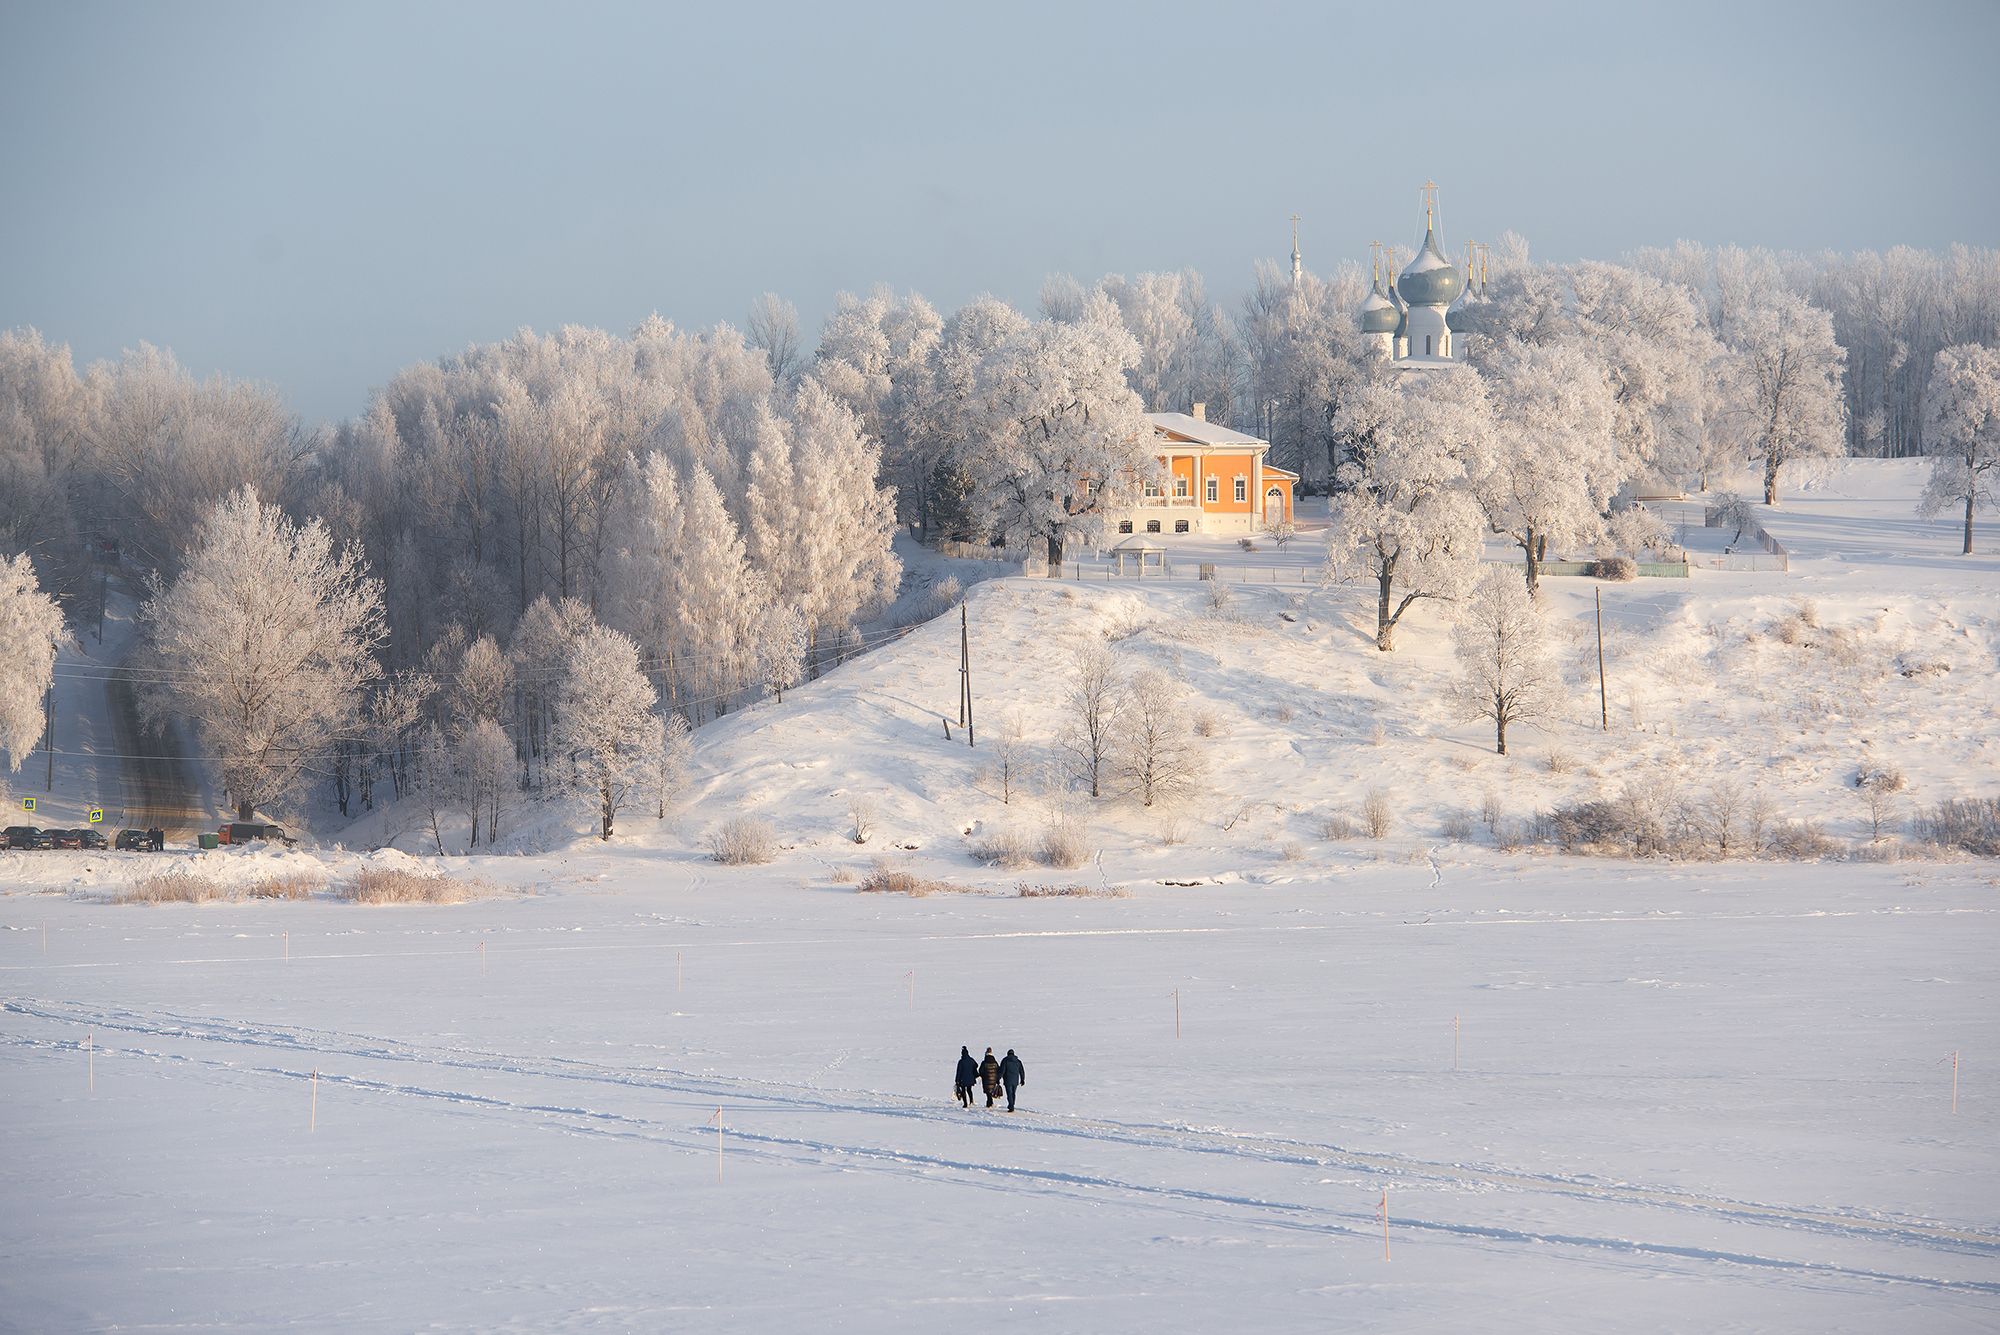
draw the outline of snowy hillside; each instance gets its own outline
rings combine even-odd
[[[1908,777],[1897,812],[1980,791],[2000,769],[2000,559],[1951,555],[1951,523],[1910,519],[1922,475],[1913,463],[1849,461],[1766,520],[1793,553],[1792,572],[1717,573],[1621,584],[1549,577],[1543,584],[1566,643],[1567,718],[1516,737],[1509,756],[1494,755],[1489,725],[1454,718],[1446,696],[1455,669],[1447,628],[1436,611],[1419,610],[1390,654],[1375,651],[1369,591],[1242,584],[1218,610],[1201,583],[1006,581],[977,585],[969,598],[978,750],[946,739],[941,718],[956,720],[959,627],[950,617],[787,697],[702,730],[697,755],[705,778],[683,804],[685,847],[699,847],[704,826],[728,813],[759,813],[806,859],[863,864],[881,849],[916,843],[927,861],[978,873],[966,849],[1004,826],[1038,827],[1053,808],[1086,809],[1105,876],[1116,882],[1218,875],[1295,878],[1305,865],[1343,866],[1443,845],[1454,816],[1475,816],[1490,793],[1509,822],[1563,802],[1621,795],[1667,808],[1729,783],[1770,800],[1773,818],[1817,821],[1839,840],[1868,840],[1873,829],[1853,782],[1862,768],[1895,766]],[[1202,795],[1173,812],[1122,801],[1082,803],[1031,776],[1052,760],[1069,724],[1063,698],[1076,649],[1106,642],[1123,674],[1158,667],[1181,685],[1210,766]],[[1326,841],[1319,833],[1327,812],[1356,819],[1370,789],[1387,794],[1395,825],[1388,840]],[[992,769],[999,735],[1018,716],[1031,771],[1027,795],[1003,805]],[[1603,593],[1609,730],[1600,722],[1593,593]],[[849,838],[854,799],[875,805],[880,832],[864,850]]]

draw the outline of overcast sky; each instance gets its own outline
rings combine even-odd
[[[1496,5],[1148,4],[877,5],[125,4],[0,0],[0,327],[34,325],[89,362],[144,341],[170,347],[189,368],[272,382],[309,423],[354,415],[397,367],[531,327],[581,323],[625,331],[653,310],[692,327],[734,321],[767,288],[794,300],[812,332],[835,291],[890,283],[950,308],[983,290],[1031,306],[1043,275],[1196,267],[1232,302],[1259,256],[1283,257],[1296,210],[1309,267],[1366,257],[1369,240],[1420,240],[1419,185],[1437,180],[1448,247],[1519,230],[1543,258],[1607,257],[1681,237],[1808,250],[2000,243],[1998,3]]]

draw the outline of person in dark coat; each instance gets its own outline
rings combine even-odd
[[[962,1046],[961,1055],[957,1062],[954,1081],[955,1097],[967,1109],[972,1108],[973,1088],[979,1077],[979,1063],[969,1055],[969,1047]]]
[[[164,832],[158,827],[153,827],[148,830],[149,840],[149,847],[151,851],[164,851]]]
[[[1003,1094],[1000,1076],[1000,1064],[994,1057],[992,1049],[988,1046],[977,1070],[983,1085],[986,1101],[986,1107],[991,1108]]]
[[[1010,1047],[1005,1057],[999,1064],[998,1073],[1004,1088],[1009,1112],[1015,1111],[1016,1089],[1025,1084],[1025,1072],[1023,1063]]]

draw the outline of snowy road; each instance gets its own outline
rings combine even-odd
[[[0,1300],[40,1330],[158,1322],[198,1328],[761,1329],[804,1321],[846,1329],[988,1328],[1025,1315],[1054,1330],[1322,1329],[1335,1314],[1381,1331],[1462,1328],[1473,1311],[1544,1329],[1896,1329],[1981,1330],[2000,1314],[1995,1122],[1982,1076],[1954,1116],[1939,1046],[1992,1047],[1994,891],[1976,871],[1819,868],[1815,884],[1762,884],[1735,868],[1697,882],[1673,873],[1542,868],[1543,889],[1453,864],[1437,892],[1425,867],[1308,885],[1078,903],[883,900],[664,866],[646,886],[606,890],[617,854],[562,859],[546,894],[448,910],[364,910],[323,903],[140,911],[19,894],[0,898],[0,1142],[17,1168],[0,1184]],[[958,1042],[1018,1044],[1031,1073],[1021,1114],[960,1111],[941,1086]],[[1466,1019],[1463,1069],[1451,1070],[1452,1015]],[[1392,1260],[1383,1261],[1378,1201],[1387,1190]],[[1167,992],[1179,987],[1189,1012],[1179,1041]]]

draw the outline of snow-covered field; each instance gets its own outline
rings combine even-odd
[[[1698,572],[1692,580],[1548,581],[1572,669],[1570,713],[1495,756],[1485,730],[1443,711],[1452,658],[1441,618],[1420,612],[1380,655],[1358,591],[1245,586],[1218,612],[1195,583],[985,582],[970,592],[978,750],[943,735],[956,712],[958,628],[953,616],[698,733],[696,781],[665,823],[629,811],[607,845],[552,808],[510,812],[507,854],[434,860],[501,888],[464,906],[372,908],[314,899],[139,907],[108,902],[141,870],[181,864],[232,885],[303,866],[340,880],[408,853],[251,849],[192,855],[0,854],[0,1327],[17,1329],[987,1329],[1024,1322],[1055,1330],[1990,1330],[2000,1325],[1999,867],[1980,861],[1639,862],[1502,854],[1482,824],[1446,833],[1491,794],[1509,822],[1563,800],[1696,801],[1725,779],[1879,859],[1851,780],[1864,763],[1906,772],[1904,809],[1994,789],[2000,770],[2000,558],[1954,556],[1950,523],[1911,520],[1915,465],[1854,462],[1833,469],[1766,520],[1794,554],[1791,574]],[[1207,716],[1205,795],[1171,814],[1118,799],[1089,808],[1091,860],[1075,870],[984,866],[971,851],[1007,828],[1030,838],[1074,799],[1041,790],[1071,653],[1108,642],[1122,670],[1162,668]],[[962,1111],[949,1098],[958,1045],[1019,1050],[1029,1074],[1021,1113]],[[721,868],[702,853],[709,828],[738,813],[769,820],[784,848],[768,867]],[[1382,840],[1323,838],[1327,813],[1355,813],[1370,789],[1385,794],[1395,826]],[[1003,721],[1020,719],[1027,790],[1003,804],[990,768]],[[964,890],[915,899],[856,892],[876,861]],[[1599,726],[1591,595],[1604,591],[1611,729]],[[1018,898],[1021,881],[1123,896]],[[868,843],[851,839],[855,799],[873,809]],[[346,834],[360,848],[392,823],[379,814]]]
[[[1650,868],[1476,858],[1263,885],[1144,890],[1121,900],[863,897],[800,866],[737,870],[617,849],[486,865],[536,891],[456,908],[366,909],[326,902],[115,910],[61,896],[0,897],[6,1098],[0,1101],[0,1308],[10,1329],[834,1329],[1291,1330],[1989,1330],[2000,1317],[2000,1103],[1994,1099],[1996,880],[1992,867]],[[1021,1113],[958,1110],[948,1076],[959,1044],[1018,1049],[1029,1071]],[[1953,1115],[1952,1050],[1967,1053]],[[1375,1210],[1387,1191],[1389,1260]]]

